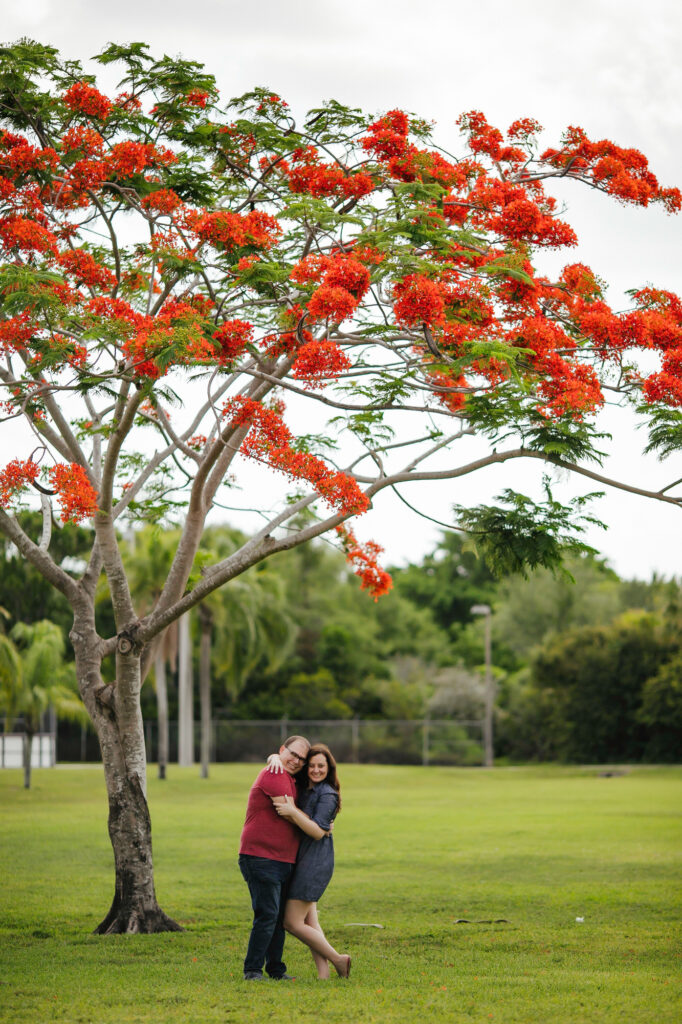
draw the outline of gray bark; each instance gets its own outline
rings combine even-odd
[[[31,781],[31,760],[33,733],[26,731],[23,733],[22,744],[23,772],[24,774],[24,788],[29,789]]]
[[[157,699],[158,743],[158,779],[165,779],[168,761],[169,734],[168,715],[168,703],[166,669],[166,660],[164,654],[158,652],[155,662],[156,695]]]
[[[178,674],[178,698],[179,702],[178,719],[178,764],[186,766],[194,763],[194,737],[193,700],[192,656],[190,622],[190,615],[186,612],[179,621],[178,659],[179,663]]]
[[[201,625],[200,644],[200,674],[199,678],[200,686],[201,728],[201,778],[208,778],[209,772],[211,737],[211,652],[212,614],[205,606],[199,605],[199,616]]]
[[[110,686],[103,682],[100,671],[103,645],[94,629],[94,608],[91,604],[84,619],[78,619],[70,633],[75,653],[79,690],[94,724],[100,743],[109,806],[108,827],[115,863],[115,891],[110,910],[94,931],[98,934],[131,933],[150,933],[181,930],[180,926],[162,911],[156,899],[153,866],[151,824],[146,797],[146,753],[139,697],[140,685],[140,652],[133,649],[116,655],[116,683]]]

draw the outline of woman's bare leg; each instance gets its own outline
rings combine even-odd
[[[294,935],[312,950],[332,963],[340,976],[347,977],[350,969],[350,957],[346,954],[339,954],[328,942],[321,931],[306,923],[306,918],[313,903],[290,899],[285,906],[284,926],[287,931]]]
[[[313,949],[310,950],[317,969],[318,979],[327,980],[330,975],[328,959]],[[316,903],[312,903],[308,912],[305,918],[305,924],[317,930],[324,938],[324,934],[318,920],[317,909]]]

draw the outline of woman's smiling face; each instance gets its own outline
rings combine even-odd
[[[308,774],[310,781],[314,784],[318,783],[326,778],[328,773],[328,764],[326,758],[323,754],[314,754],[308,762]]]

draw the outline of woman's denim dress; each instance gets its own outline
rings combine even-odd
[[[316,902],[320,899],[332,876],[334,868],[334,847],[331,835],[318,840],[304,834],[300,844],[297,859],[287,897],[307,902]],[[336,814],[338,806],[338,794],[329,783],[323,781],[304,791],[299,802],[299,807],[303,811],[324,830],[328,830]]]

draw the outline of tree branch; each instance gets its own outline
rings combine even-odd
[[[8,515],[4,509],[0,509],[0,529],[8,539],[12,541],[23,556],[34,565],[43,577],[73,603],[78,598],[78,585],[69,575],[56,564],[47,552],[29,538],[14,518]]]

